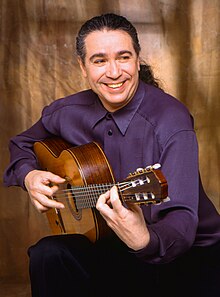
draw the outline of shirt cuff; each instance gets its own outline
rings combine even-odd
[[[132,250],[131,249],[131,253],[136,254],[134,255],[140,259],[147,260],[148,258],[151,259],[152,257],[153,256],[158,254],[159,248],[159,240],[157,235],[148,225],[148,230],[150,234],[150,240],[148,245],[142,249],[136,251]]]
[[[25,163],[20,166],[19,170],[15,171],[17,172],[16,176],[17,182],[25,191],[26,189],[24,182],[25,177],[30,171],[38,169],[37,167],[36,169],[36,165],[34,166],[33,166],[30,164]]]

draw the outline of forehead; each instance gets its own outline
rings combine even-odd
[[[96,31],[92,32],[85,38],[85,42],[86,56],[90,56],[94,54],[95,53],[103,53],[105,54],[117,52],[128,50],[135,54],[135,51],[133,46],[132,39],[129,34],[124,31],[120,30],[114,30],[106,31],[108,30],[104,30],[102,31]]]

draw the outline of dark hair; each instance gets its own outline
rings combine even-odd
[[[91,33],[95,31],[101,31],[105,29],[108,30],[120,30],[124,31],[129,34],[132,40],[133,46],[136,53],[138,57],[141,49],[139,42],[138,35],[136,29],[125,17],[111,13],[107,13],[99,16],[96,16],[85,22],[80,29],[76,38],[76,52],[84,64],[86,55],[85,46],[85,38]],[[140,65],[140,69],[139,74],[140,79],[147,83],[158,87],[159,85],[154,76],[150,66],[148,65],[142,60]]]

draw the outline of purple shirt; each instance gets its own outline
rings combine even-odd
[[[55,135],[61,137],[75,146],[84,144],[93,141],[99,142],[103,149],[113,170],[116,180],[121,181],[138,168],[157,163],[162,165],[161,169],[167,180],[168,184],[170,201],[159,205],[141,206],[150,232],[150,242],[147,247],[139,251],[135,252],[136,256],[149,263],[163,263],[171,261],[186,251],[192,246],[208,246],[220,241],[220,217],[214,206],[204,193],[199,176],[198,157],[198,146],[192,118],[187,109],[181,102],[159,89],[140,82],[137,92],[128,105],[113,113],[106,111],[95,93],[90,89],[55,101],[44,109],[40,120],[28,130],[10,140],[11,162],[4,174],[4,182],[6,186],[18,185],[24,188],[23,180],[26,174],[31,170],[38,168],[37,162],[32,149],[33,143]]]

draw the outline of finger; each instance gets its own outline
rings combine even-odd
[[[32,203],[37,210],[37,211],[41,213],[45,212],[49,210],[50,209],[46,207],[41,204],[36,200],[32,200]]]
[[[103,213],[104,212],[108,211],[111,208],[108,206],[108,202],[110,198],[110,191],[107,191],[107,192],[101,195],[100,196],[96,204],[96,206],[97,210],[98,210]]]
[[[47,196],[53,196],[53,195],[59,188],[59,186],[55,184],[51,184],[51,182],[48,178],[48,181],[44,176],[44,181],[36,182],[36,184],[34,185],[32,185],[32,189],[29,189],[30,193],[32,193],[33,196],[36,196],[33,194],[37,193],[40,193]]]
[[[111,204],[113,208],[116,212],[121,210],[122,209],[122,205],[121,201],[119,197],[118,190],[116,186],[113,186],[110,190],[110,198]]]
[[[63,178],[50,172],[45,172],[47,173],[43,172],[45,173],[42,176],[42,183],[47,184],[51,183],[58,184],[63,183],[65,182],[65,178]]]
[[[50,197],[54,195],[55,193],[59,188],[59,187],[55,185],[51,186],[46,185],[42,184],[39,184],[38,189],[35,190],[35,192],[38,192],[46,196],[49,196]]]
[[[97,201],[96,206],[97,207],[98,207],[103,204],[106,204],[106,202],[109,198],[110,196],[110,192],[108,191],[100,195]]]
[[[55,200],[47,197],[48,196],[42,195],[44,194],[37,193],[36,195],[31,197],[31,198],[33,202],[37,202],[38,203],[44,207],[48,208],[46,209],[52,208],[56,208],[60,209],[64,208],[64,205],[62,203]]]

